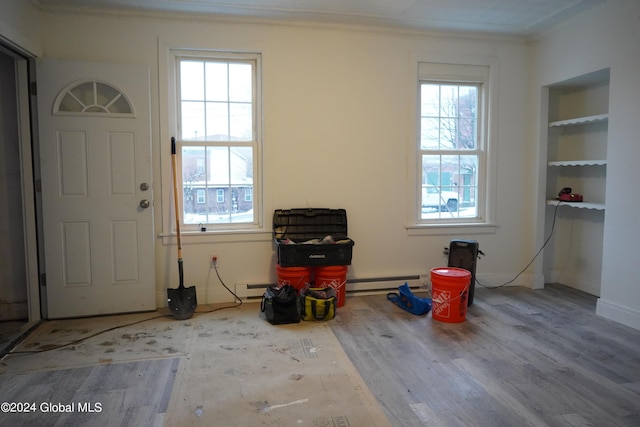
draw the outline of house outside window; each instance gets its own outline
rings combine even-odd
[[[418,127],[417,148],[416,223],[427,225],[465,224],[470,223],[476,224],[486,222],[489,216],[488,187],[492,175],[487,172],[488,158],[488,102],[489,66],[418,63]]]
[[[197,51],[174,51],[177,100],[177,142],[183,202],[182,207],[182,221],[186,228],[201,224],[211,225],[213,229],[231,229],[256,226],[261,222],[257,212],[261,212],[260,201],[254,197],[260,187],[259,166],[261,135],[261,122],[260,55]]]

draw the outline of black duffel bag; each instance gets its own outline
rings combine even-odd
[[[266,289],[261,302],[261,311],[265,313],[266,319],[272,324],[282,324],[299,323],[301,319],[300,314],[300,301],[295,289],[290,285],[283,285],[281,288],[270,286]]]

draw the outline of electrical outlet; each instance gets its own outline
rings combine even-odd
[[[216,254],[211,254],[209,259],[210,261],[210,265],[213,269],[213,267],[218,268],[220,267],[220,259],[218,255]]]

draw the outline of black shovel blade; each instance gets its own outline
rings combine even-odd
[[[168,304],[171,312],[177,320],[185,320],[191,318],[197,306],[196,286],[186,287],[183,286],[176,289],[167,289]]]

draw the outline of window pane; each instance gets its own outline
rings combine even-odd
[[[456,136],[456,120],[449,118],[441,118],[440,121],[440,149],[455,149],[457,145]]]
[[[230,111],[230,140],[241,141],[251,141],[253,138],[253,131],[252,108],[251,104],[241,104],[233,103],[229,105]]]
[[[206,67],[206,97],[207,101],[217,101],[228,102],[228,90],[227,63],[213,62],[207,62]]]
[[[230,153],[231,157],[230,158],[231,171],[230,178],[231,184],[236,185],[241,184],[251,186],[253,183],[253,160],[252,162],[253,155],[251,147],[232,147]]]
[[[201,102],[181,102],[181,134],[183,140],[202,140],[206,137],[205,119],[204,104]]]
[[[206,151],[204,147],[193,147],[183,146],[181,154],[182,158],[182,166],[183,210],[185,218],[200,214],[206,211],[206,193],[205,189],[206,179]],[[196,220],[195,223],[200,222]]]
[[[437,118],[423,118],[421,121],[421,149],[430,149],[437,150],[439,147],[440,134],[439,119]]]
[[[206,141],[229,141],[229,127],[228,104],[219,102],[207,102],[206,120],[207,130]]]
[[[240,223],[253,221],[253,149],[249,147],[216,147],[182,146],[184,218],[185,224]]]
[[[207,150],[209,158],[209,179],[212,184],[216,186],[227,186],[230,184],[229,169],[229,147],[208,147]]]
[[[422,180],[421,199],[422,219],[472,218],[477,216],[477,173],[478,157],[474,155],[465,156],[457,155],[422,155]]]
[[[440,94],[439,85],[431,84],[421,84],[421,115],[424,117],[439,117],[439,102]]]
[[[478,86],[472,86],[425,84],[421,84],[421,149],[430,150],[473,150],[477,148],[478,129],[477,118]]]
[[[229,100],[233,102],[252,102],[252,69],[251,64],[241,63],[231,63],[229,66]]]
[[[180,64],[180,76],[181,80],[180,89],[180,96],[182,100],[197,100],[201,101],[204,100],[204,63],[201,61],[182,61]]]
[[[477,100],[478,88],[475,86],[461,86],[459,89],[459,117],[467,117],[475,120],[477,117]]]
[[[182,146],[182,179],[185,187],[197,181],[206,181],[206,152],[205,147],[195,146]]]
[[[477,136],[476,121],[473,119],[459,119],[457,129],[458,127],[458,149],[468,149],[472,150],[476,148],[477,144]]]
[[[441,87],[440,110],[440,116],[445,117],[457,117],[458,90],[458,86],[453,86],[443,85]]]

